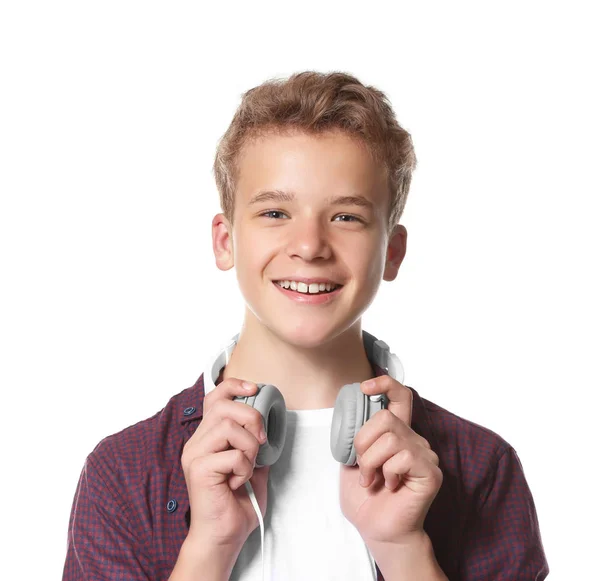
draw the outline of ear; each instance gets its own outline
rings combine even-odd
[[[223,213],[219,213],[212,219],[212,236],[213,250],[215,257],[217,267],[221,270],[225,271],[231,269],[234,265],[233,240],[232,228],[231,224]]]
[[[388,244],[386,262],[383,276],[383,280],[388,281],[393,281],[396,277],[401,264],[406,254],[407,240],[407,229],[402,225],[396,224],[393,229]]]

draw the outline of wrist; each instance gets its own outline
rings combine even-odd
[[[184,581],[202,579],[208,581],[225,581],[229,579],[239,553],[240,549],[227,545],[216,545],[207,540],[188,535],[181,546],[177,561],[168,581]]]
[[[421,531],[406,538],[401,542],[395,543],[369,542],[367,546],[386,581],[401,581],[418,579],[436,581],[448,581],[446,576],[437,562],[431,541],[425,531]]]

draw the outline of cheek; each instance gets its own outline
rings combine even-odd
[[[377,283],[383,276],[385,261],[385,257],[382,253],[380,246],[376,244],[362,246],[364,247],[360,251],[354,254],[356,267],[360,272],[362,279],[370,282]],[[357,260],[360,255],[360,262]]]
[[[264,243],[256,237],[247,237],[240,237],[234,245],[234,261],[237,274],[241,284],[245,280],[262,276],[272,253],[270,245]]]

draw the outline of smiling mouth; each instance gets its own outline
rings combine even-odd
[[[272,281],[277,285],[286,290],[300,294],[311,295],[317,295],[328,294],[342,287],[343,285],[332,283],[312,283],[308,285],[306,283],[290,281]]]

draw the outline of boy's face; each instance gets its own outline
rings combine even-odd
[[[395,278],[406,250],[406,228],[397,224],[389,240],[387,233],[389,195],[385,168],[374,162],[365,147],[340,132],[332,132],[319,136],[297,133],[286,135],[270,135],[246,144],[240,156],[233,225],[220,213],[213,220],[213,246],[218,267],[224,271],[235,266],[238,282],[251,316],[289,343],[305,347],[315,346],[335,337],[355,324],[374,299],[382,279],[391,281]],[[273,281],[296,280],[300,278],[325,279],[344,286],[325,301],[312,303],[299,301],[315,295],[307,294],[300,297],[291,290],[284,291]],[[289,194],[294,199],[256,198],[258,193],[275,190]],[[366,205],[357,205],[348,200],[329,200],[343,196],[364,198]]]

